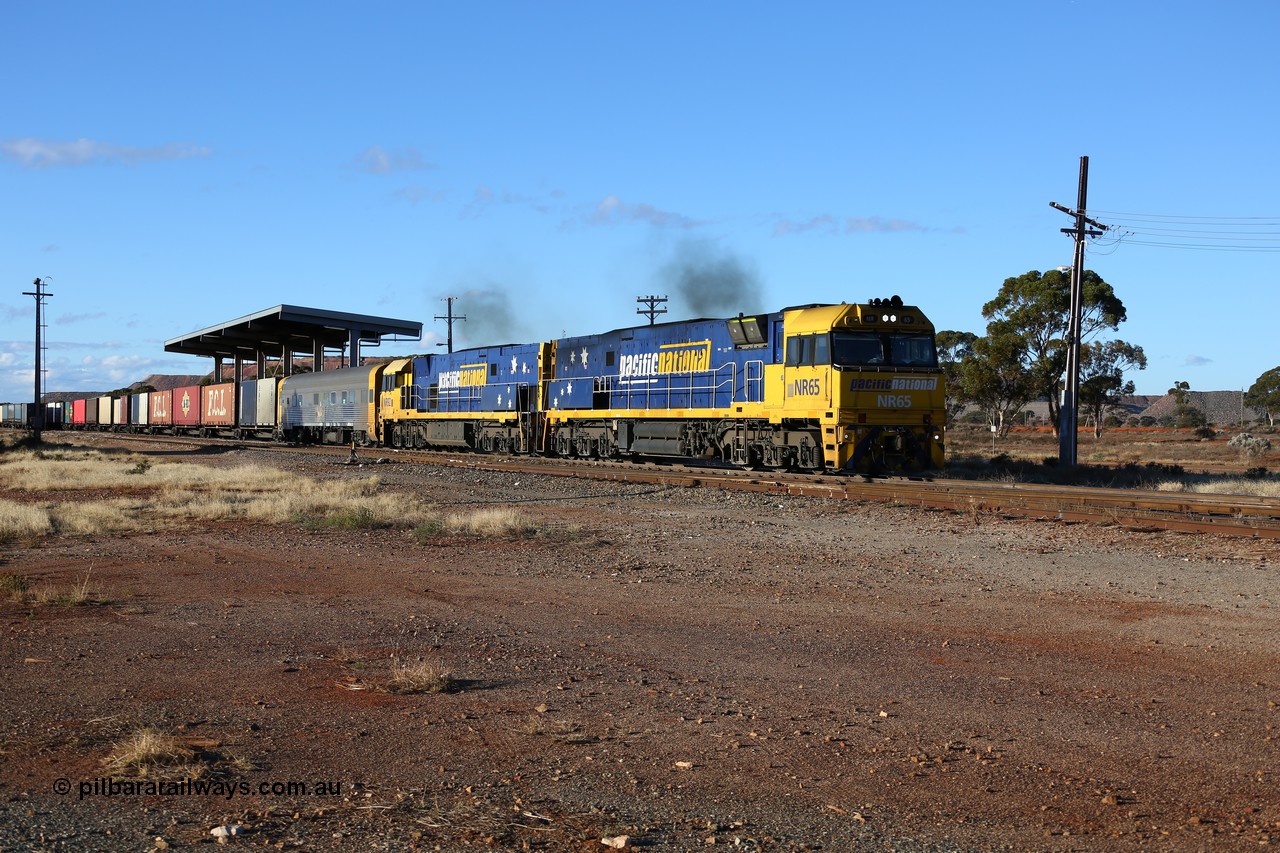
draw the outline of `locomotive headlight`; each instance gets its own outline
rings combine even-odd
[[[897,317],[898,316],[890,314],[888,318],[889,322],[897,322]]]
[[[882,315],[882,322],[889,322],[890,318],[890,315],[884,314],[886,315]]]

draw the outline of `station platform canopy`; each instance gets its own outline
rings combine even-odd
[[[239,362],[262,362],[266,358],[280,359],[290,366],[294,355],[312,356],[317,370],[322,365],[327,351],[336,350],[344,353],[343,364],[360,365],[361,345],[378,346],[385,340],[400,341],[419,341],[422,334],[422,323],[418,322],[282,304],[233,320],[167,340],[163,346],[167,352],[213,357],[218,364],[229,358]]]

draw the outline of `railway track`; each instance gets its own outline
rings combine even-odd
[[[1280,500],[1260,496],[1178,493],[1127,489],[895,477],[867,481],[852,477],[796,473],[747,471],[720,467],[653,463],[639,464],[592,460],[489,456],[448,452],[359,448],[357,457],[365,463],[382,457],[392,462],[417,462],[514,473],[724,489],[861,501],[879,501],[942,509],[979,516],[986,514],[1085,523],[1114,524],[1137,530],[1164,530],[1238,537],[1280,539]],[[333,446],[293,446],[188,437],[79,433],[75,436],[100,435],[117,443],[174,444],[191,447],[243,446],[282,452],[348,458],[350,448]]]

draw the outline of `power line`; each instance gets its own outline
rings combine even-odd
[[[1122,244],[1127,245],[1167,248],[1198,251],[1239,252],[1248,252],[1271,253],[1280,252],[1280,245],[1270,246],[1240,246],[1200,245],[1176,242],[1165,242],[1150,240],[1135,240],[1127,239],[1128,234],[1121,234],[1112,241],[1106,244],[1118,247]]]
[[[1203,220],[1210,223],[1215,222],[1237,222],[1270,221],[1276,224],[1280,224],[1280,216],[1249,217],[1194,216],[1184,215],[1125,212],[1116,211],[1097,210],[1093,212],[1109,217],[1128,217],[1164,220]]]

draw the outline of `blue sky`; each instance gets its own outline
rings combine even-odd
[[[1074,207],[1080,155],[1090,156],[1089,210],[1097,219],[1171,231],[1092,245],[1086,263],[1114,286],[1130,314],[1118,336],[1144,347],[1151,365],[1133,376],[1140,393],[1162,393],[1177,379],[1197,390],[1241,389],[1280,361],[1271,326],[1280,244],[1280,168],[1277,164],[1280,5],[1273,2],[778,3],[7,3],[0,12],[0,283],[0,400],[30,400],[34,277],[50,278],[47,390],[109,390],[156,373],[203,373],[210,360],[165,354],[163,340],[282,303],[423,321],[427,335],[365,354],[431,351],[444,334],[441,296],[459,296],[458,345],[529,341],[633,325],[638,295],[669,294],[669,320],[901,294],[942,328],[983,332],[982,306],[1009,276],[1071,264],[1070,218],[1050,208],[1050,200]],[[720,283],[727,292],[685,292],[688,281]],[[1144,244],[1219,245],[1218,252]]]

